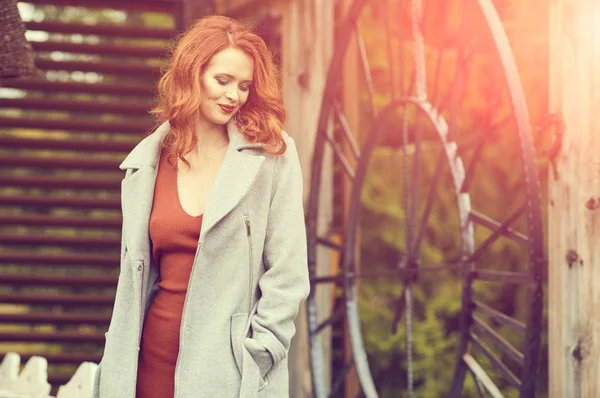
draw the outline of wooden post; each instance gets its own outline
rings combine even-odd
[[[600,397],[600,2],[596,0],[550,0],[550,113],[562,112],[566,126],[561,152],[557,160],[558,179],[550,173],[549,222],[549,361],[550,398]]]
[[[280,4],[282,19],[282,67],[284,98],[287,113],[286,128],[296,143],[304,175],[305,199],[309,192],[311,162],[325,81],[332,53],[334,20],[333,15],[333,2],[329,0],[288,0]],[[309,398],[313,396],[310,377],[308,339],[308,329],[305,306],[302,307],[296,323],[297,332],[290,350],[290,396],[297,398]],[[322,236],[326,236],[326,230],[332,217],[332,192],[333,188],[331,160],[324,159],[323,180],[321,186],[321,203],[319,208],[318,233]],[[324,249],[317,252],[317,265],[321,274],[328,274],[330,250]],[[318,303],[320,314],[327,314],[330,302]],[[327,333],[323,333],[325,360],[328,361],[329,349],[327,343]],[[319,292],[317,297],[327,296]],[[322,285],[319,289],[328,288]]]

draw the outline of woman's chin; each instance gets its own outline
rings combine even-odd
[[[232,116],[222,115],[224,116],[214,117],[210,118],[210,122],[211,122],[216,125],[224,125],[228,123],[232,118]]]

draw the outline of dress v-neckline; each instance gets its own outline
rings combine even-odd
[[[200,214],[195,216],[190,214],[184,209],[180,199],[178,181],[178,172],[177,167],[169,163],[169,165],[171,169],[173,174],[174,174],[172,180],[174,183],[175,198],[178,206],[181,211],[187,216],[191,218],[198,219],[202,217],[204,213],[203,212]]]

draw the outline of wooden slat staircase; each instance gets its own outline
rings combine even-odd
[[[0,361],[6,352],[16,351],[25,359],[38,355],[48,359],[49,382],[55,387],[69,380],[81,361],[99,362],[110,317],[118,272],[121,219],[120,202],[120,182],[123,176],[117,166],[126,154],[153,125],[146,113],[152,104],[165,44],[174,35],[181,7],[178,0],[126,1],[79,0],[33,0],[20,6],[29,9],[45,9],[47,15],[26,20],[28,39],[32,42],[40,75],[30,79],[9,79],[0,81]],[[156,19],[161,14],[165,26],[144,26],[144,20]],[[103,22],[91,25],[85,11],[95,14]]]

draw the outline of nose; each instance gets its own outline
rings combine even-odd
[[[235,104],[239,101],[239,96],[237,91],[238,90],[234,88],[228,90],[225,95],[228,100]]]

